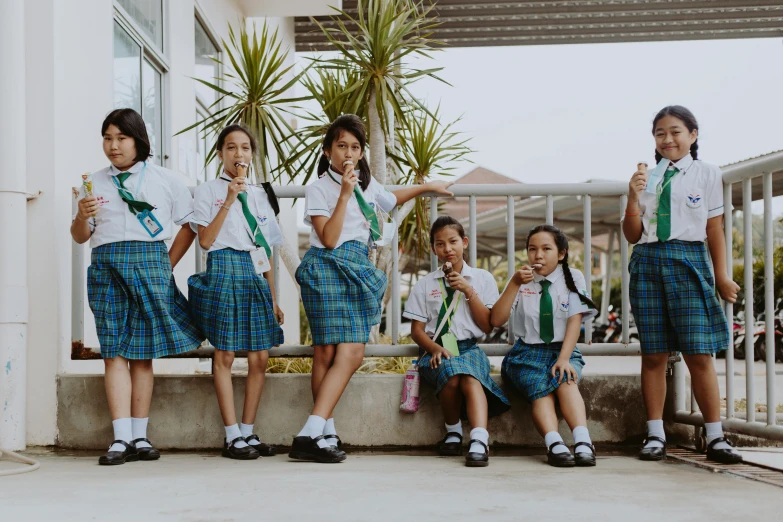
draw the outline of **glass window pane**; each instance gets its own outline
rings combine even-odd
[[[142,73],[143,98],[142,111],[141,113],[146,123],[151,145],[153,157],[152,162],[162,166],[162,101],[161,74],[145,59],[143,64]]]
[[[117,0],[117,2],[131,17],[150,40],[161,50],[163,50],[163,0]]]
[[[220,71],[219,64],[212,60],[218,58],[218,50],[210,38],[200,22],[197,18],[195,21],[195,77],[214,84],[218,83],[215,78],[219,77]],[[196,81],[196,93],[198,98],[208,107],[212,105],[217,98],[217,92]]]
[[[131,108],[141,113],[141,87],[140,74],[141,48],[118,23],[114,23],[114,108]]]

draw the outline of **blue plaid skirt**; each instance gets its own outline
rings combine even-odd
[[[175,284],[165,242],[122,241],[102,245],[92,250],[91,264],[88,268],[88,301],[95,318],[102,358],[112,358],[119,356],[134,360],[148,360],[190,351],[199,347],[204,337],[189,314],[187,301]]]
[[[482,384],[488,403],[488,413],[490,417],[499,415],[507,411],[510,407],[510,403],[502,389],[490,376],[491,367],[487,356],[477,345],[476,339],[458,341],[460,356],[449,359],[442,358],[438,368],[433,370],[430,366],[431,355],[421,349],[418,364],[419,373],[423,380],[434,387],[438,396],[448,380],[457,375],[468,375],[476,379]],[[463,402],[463,417],[465,417],[465,407]]]
[[[300,286],[303,304],[308,318],[314,345],[323,345],[343,343],[367,343],[371,328],[381,321],[381,301],[387,286],[387,279],[384,273],[375,267],[368,258],[368,246],[358,241],[349,241],[334,249],[311,247],[304,257],[295,274],[296,280]]]
[[[525,344],[519,337],[516,343],[505,357],[502,364],[502,375],[505,382],[509,383],[522,394],[530,403],[553,392],[561,385],[559,371],[554,378],[551,371],[560,354],[562,342],[555,342],[548,344]],[[585,362],[579,349],[575,347],[569,361],[575,370],[580,382]]]
[[[728,326],[723,310],[717,298],[705,244],[700,242],[673,241],[635,245],[629,262],[630,280],[629,293],[632,310],[639,333],[642,352],[646,354],[675,352],[679,351],[687,355],[712,354],[726,349],[729,341]]]
[[[208,253],[206,272],[195,274],[189,278],[189,301],[193,315],[211,343],[220,350],[233,351],[244,349],[251,351],[267,350],[284,342],[283,332],[274,316],[273,300],[267,279],[256,273],[249,253],[226,248]]]

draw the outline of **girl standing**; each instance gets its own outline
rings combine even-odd
[[[314,347],[312,382],[314,408],[305,425],[293,441],[289,458],[331,463],[344,461],[346,457],[335,429],[332,413],[351,377],[361,364],[371,328],[381,321],[381,302],[387,283],[385,274],[373,266],[369,259],[369,246],[382,238],[376,214],[378,207],[388,213],[396,206],[426,192],[451,195],[446,189],[451,184],[440,181],[400,189],[391,193],[373,179],[365,156],[366,130],[360,118],[354,115],[342,115],[331,124],[325,136],[318,171],[320,178],[306,188],[305,223],[312,226],[310,237],[311,248],[304,257],[296,273],[312,334]]]
[[[466,465],[470,467],[483,467],[488,465],[488,416],[496,416],[508,410],[510,405],[503,391],[490,377],[490,364],[486,355],[477,347],[477,338],[491,332],[490,309],[499,297],[495,278],[487,271],[469,266],[463,259],[463,253],[468,244],[463,227],[457,220],[449,216],[441,216],[433,223],[430,233],[431,248],[444,268],[432,272],[417,282],[406,303],[404,316],[412,320],[411,335],[420,348],[418,365],[421,377],[435,388],[445,418],[446,436],[437,446],[438,454],[446,456],[462,455],[462,437],[461,412],[465,411],[472,427]]]
[[[69,231],[79,245],[89,240],[92,250],[87,282],[89,303],[94,315],[105,369],[105,384],[115,439],[106,455],[100,457],[99,465],[117,465],[130,461],[159,459],[161,454],[151,444],[146,435],[153,385],[152,360],[196,349],[204,338],[188,314],[186,300],[175,284],[172,270],[188,249],[196,235],[188,226],[193,213],[193,201],[189,191],[176,173],[149,162],[150,144],[143,118],[131,109],[118,109],[111,112],[102,123],[103,150],[111,165],[92,174],[92,191],[82,189],[77,212]],[[176,237],[168,253],[165,242],[176,235]]]
[[[264,189],[247,184],[247,170],[257,149],[256,141],[247,129],[237,124],[224,128],[217,138],[216,149],[225,171],[217,178],[201,185],[196,189],[194,222],[198,227],[199,244],[208,252],[207,271],[189,278],[190,301],[195,318],[215,348],[213,363],[214,382],[226,434],[222,456],[230,459],[246,460],[275,455],[275,448],[261,442],[253,430],[264,382],[270,348],[283,343],[283,314],[276,302],[273,270],[270,262],[272,246],[283,244],[282,235],[275,218],[278,208],[277,201],[270,185],[264,183]],[[231,370],[235,352],[241,349],[248,350],[248,367],[242,423],[238,426],[235,412]]]
[[[584,277],[580,271],[568,268],[568,240],[558,228],[548,225],[542,225],[530,230],[526,245],[530,266],[524,266],[511,277],[506,288],[491,312],[492,326],[501,326],[507,321],[513,309],[513,334],[518,340],[502,362],[502,375],[532,403],[532,417],[537,430],[543,436],[548,449],[547,458],[549,464],[556,467],[595,466],[595,452],[586,425],[585,405],[578,387],[584,361],[576,345],[583,321],[596,313],[596,307],[587,295]],[[572,430],[575,443],[573,456],[558,432],[558,421],[555,409],[556,397],[566,422]]]
[[[724,210],[722,177],[719,167],[698,160],[698,124],[693,114],[683,106],[667,106],[656,115],[652,127],[657,165],[653,178],[648,178],[646,169],[635,172],[629,184],[629,195],[622,230],[628,242],[636,244],[629,262],[631,304],[640,338],[642,353],[642,388],[648,419],[648,436],[640,453],[641,460],[661,460],[666,458],[665,436],[662,419],[666,389],[666,369],[669,352],[681,352],[691,374],[693,393],[704,417],[707,445],[707,458],[724,463],[741,463],[742,457],[724,437],[720,420],[720,395],[712,355],[726,349],[729,341],[727,321],[715,293],[716,283],[722,299],[734,303],[740,287],[728,276],[726,265],[726,247],[723,228]],[[704,240],[709,244],[715,277],[711,273]]]

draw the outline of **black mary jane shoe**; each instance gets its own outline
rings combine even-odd
[[[553,453],[551,449],[558,445],[562,445],[567,448],[566,444],[562,441],[558,441],[550,445],[547,454],[547,461],[550,466],[557,467],[571,467],[575,466],[575,460],[573,455],[568,451],[560,453]]]
[[[324,440],[334,439],[338,440],[337,441],[336,447],[341,450],[343,445],[341,440],[339,436],[335,434],[326,434],[328,435],[323,435]]]
[[[122,451],[109,451],[104,455],[99,458],[99,465],[120,465],[126,462],[139,461],[139,455],[136,449],[133,445],[121,440],[116,440],[111,443],[113,444],[122,444],[126,448]]]
[[[596,461],[595,449],[592,444],[585,442],[579,442],[574,445],[574,457],[576,466],[596,466]],[[576,452],[576,448],[580,446],[584,446],[588,447],[591,451],[591,453],[581,452]]]
[[[742,462],[742,457],[740,453],[734,449],[732,444],[728,440],[723,437],[720,437],[710,442],[707,448],[706,455],[707,459],[726,464],[737,464]],[[724,442],[730,446],[729,448],[721,449],[714,449],[714,446],[720,442]]]
[[[294,437],[291,449],[289,453],[289,458],[297,460],[309,461],[313,461],[321,463],[338,463],[346,460],[347,456],[343,451],[330,445],[324,448],[317,445],[318,441],[324,439],[323,434],[314,438],[306,436],[300,436]]]
[[[639,459],[645,461],[661,461],[666,459],[667,452],[666,451],[666,440],[657,436],[649,436],[643,441],[642,448],[639,453]],[[646,447],[649,441],[656,441],[662,443],[664,447]]]
[[[259,436],[252,434],[245,438],[245,442],[251,447],[257,451],[261,457],[271,457],[276,455],[276,448],[260,441]],[[259,444],[251,444],[250,441],[257,441]]]
[[[462,434],[454,432],[448,432],[446,435],[436,446],[437,452],[440,456],[462,456],[462,441],[463,439]],[[460,440],[457,442],[445,442],[450,437],[456,437]]]
[[[475,452],[468,452],[466,456],[466,467],[484,467],[488,466],[488,446],[482,441],[475,439],[471,439],[469,444],[478,443],[482,445],[485,450],[483,453]]]
[[[244,437],[240,436],[230,441],[224,441],[224,447],[222,453],[222,457],[238,460],[253,460],[259,458],[259,454],[252,446],[248,445],[240,448],[236,447],[236,443],[245,441]]]
[[[159,451],[153,447],[150,441],[146,438],[139,438],[132,441],[131,443],[139,454],[139,460],[144,461],[151,461],[160,459],[161,455]],[[148,447],[138,447],[138,442],[145,442],[151,446]]]

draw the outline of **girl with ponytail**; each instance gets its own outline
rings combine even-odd
[[[532,405],[533,423],[546,442],[548,463],[554,467],[595,466],[595,452],[586,425],[585,405],[578,388],[584,361],[576,345],[583,321],[596,314],[597,308],[587,293],[584,274],[568,266],[568,241],[562,231],[551,225],[542,225],[530,230],[526,245],[530,266],[526,265],[513,274],[500,298],[492,309],[490,319],[492,326],[499,327],[506,323],[513,311],[513,335],[518,339],[502,362],[502,374],[505,381],[523,394]],[[571,453],[558,432],[558,421],[555,408],[555,398],[559,401],[565,420],[573,431],[575,455]]]

